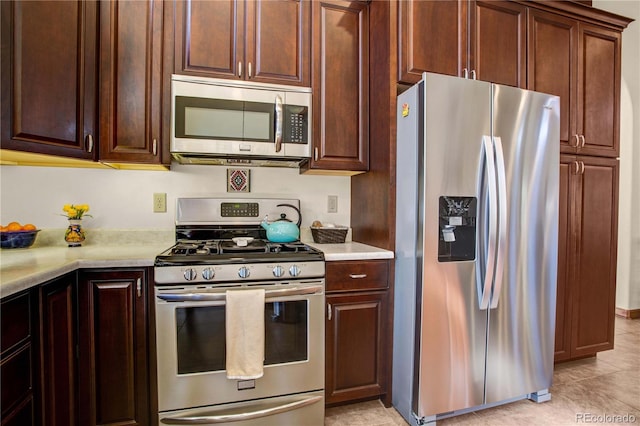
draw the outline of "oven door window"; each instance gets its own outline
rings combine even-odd
[[[210,306],[208,307],[194,307],[176,308],[177,356],[178,374],[183,374],[220,371],[225,370],[225,306]],[[306,300],[299,301],[275,302],[265,303],[265,365],[279,364],[307,360],[308,356],[308,304]]]
[[[175,137],[180,138],[244,141],[267,142],[272,143],[275,139],[275,111],[274,104],[255,102],[176,96],[175,101]]]

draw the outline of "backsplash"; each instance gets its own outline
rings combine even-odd
[[[92,217],[84,219],[86,228],[129,229],[133,228],[154,229],[173,229],[176,197],[206,197],[254,198],[289,197],[301,200],[302,226],[307,227],[315,220],[350,226],[350,177],[339,176],[300,175],[297,169],[275,168],[250,168],[250,192],[227,192],[227,167],[184,165],[173,163],[170,171],[144,171],[12,166],[0,166],[1,209],[0,222],[4,224],[13,221],[35,224],[39,228],[63,228],[68,225],[62,209],[64,204],[89,204]],[[153,193],[166,193],[167,213],[153,213]],[[327,213],[327,199],[330,194],[338,197],[338,213]]]

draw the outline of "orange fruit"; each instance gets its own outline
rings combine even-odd
[[[10,231],[20,231],[22,228],[21,224],[17,222],[12,222],[7,225],[7,230]]]
[[[22,230],[29,231],[35,230],[36,228],[36,226],[32,224],[26,224],[22,226]]]
[[[0,227],[0,232],[6,232],[8,231],[7,227],[3,226]]]

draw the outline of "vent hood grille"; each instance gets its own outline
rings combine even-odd
[[[183,153],[173,152],[172,156],[178,163],[188,165],[210,165],[233,166],[279,167],[294,168],[299,168],[308,162],[309,158],[296,158],[292,157],[280,158],[252,156],[218,156],[209,154],[189,153]]]

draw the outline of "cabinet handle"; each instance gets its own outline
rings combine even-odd
[[[471,78],[472,80],[476,80],[476,72],[475,70],[471,70]]]
[[[332,319],[332,308],[331,304],[327,304],[327,310],[328,320],[331,321]]]
[[[153,155],[156,156],[157,154],[157,139],[154,138],[153,141],[153,145],[152,147],[153,151]]]
[[[580,144],[580,148],[584,148],[586,142],[585,139],[584,135],[580,135],[580,139],[581,143]]]
[[[580,173],[581,175],[584,174],[585,166],[584,167],[584,162],[582,161],[580,161]]]
[[[463,78],[468,79],[468,70],[467,68],[463,68]]]
[[[579,140],[579,135],[575,134],[574,133],[575,144],[576,145],[574,145],[570,143],[570,146],[576,148],[578,147],[580,143]]]
[[[318,161],[318,149],[316,146],[314,149],[314,160],[317,161]]]
[[[136,286],[137,292],[137,297],[140,298],[141,296],[142,288],[141,283],[141,279],[139,278],[138,277]]]
[[[86,137],[87,152],[90,153],[92,153],[94,147],[94,143],[93,139],[92,134],[88,134]]]
[[[252,77],[252,64],[250,61],[248,64],[248,78],[251,79]]]
[[[355,279],[359,279],[366,278],[367,276],[367,274],[349,274],[350,278]]]
[[[242,61],[238,62],[238,77],[242,77],[242,62],[240,62]]]
[[[579,174],[579,172],[580,168],[579,163],[578,161],[575,161],[573,162],[575,166],[575,170],[574,174]]]

